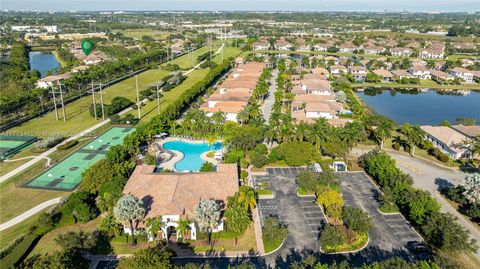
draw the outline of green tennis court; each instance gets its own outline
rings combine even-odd
[[[70,191],[74,189],[81,181],[81,174],[89,167],[104,157],[109,147],[115,145],[123,143],[123,138],[135,130],[134,128],[124,127],[112,127],[112,128],[83,147],[73,153],[65,159],[47,170],[38,176],[26,183],[23,187]]]
[[[0,135],[0,158],[1,160],[5,159],[10,156],[17,153],[23,149],[36,141],[36,137],[30,136],[16,136]]]

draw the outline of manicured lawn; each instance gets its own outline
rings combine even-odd
[[[86,223],[80,223],[69,225],[64,226],[53,230],[53,231],[49,232],[42,237],[29,255],[30,257],[36,254],[40,254],[51,253],[55,251],[59,251],[62,249],[58,245],[54,240],[58,235],[63,234],[67,232],[72,231],[78,232],[79,231],[83,231],[88,233],[96,230],[101,218],[96,219]]]
[[[223,232],[217,233],[212,234],[211,244],[209,245],[206,240],[200,240],[193,243],[194,248],[195,252],[206,251],[212,251],[210,250],[219,251],[223,250],[228,251],[256,251],[256,247],[255,232],[252,223],[245,231],[242,235],[238,236],[237,240],[237,244],[235,247],[235,237],[228,233]]]
[[[204,78],[208,72],[208,69],[201,70],[196,70],[188,74],[187,79],[181,83],[181,84],[167,92],[164,92],[160,102],[160,107],[161,111],[165,109],[169,104],[175,100],[184,92],[192,87],[196,83]],[[155,116],[158,115],[157,110],[157,99],[149,102],[144,106],[141,109],[142,118],[141,121],[144,122],[148,121]],[[130,114],[137,116],[136,110],[129,113]]]
[[[0,248],[2,248],[6,246],[11,242],[21,235],[24,234],[28,234],[29,230],[29,227],[37,222],[37,219],[39,215],[43,212],[47,211],[49,209],[45,209],[22,222],[14,226],[2,231],[0,231]]]
[[[19,166],[31,160],[31,158],[20,160],[13,162],[6,162],[4,161],[0,162],[0,176],[4,175]],[[36,156],[40,154],[41,153],[34,152],[34,145],[30,145],[30,146],[19,152],[9,157],[10,160],[13,160],[29,156]]]

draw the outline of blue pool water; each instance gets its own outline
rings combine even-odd
[[[175,164],[175,168],[178,172],[187,171],[185,170],[194,171],[198,171],[202,166],[205,161],[200,157],[202,153],[210,151],[222,149],[222,145],[218,142],[211,145],[204,143],[199,144],[195,143],[190,143],[182,141],[174,141],[163,144],[163,148],[170,150],[174,150],[182,152],[184,156],[182,159]]]

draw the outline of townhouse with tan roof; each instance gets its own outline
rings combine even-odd
[[[356,82],[364,82],[367,74],[369,70],[362,66],[351,66],[349,70],[352,75],[355,79]]]
[[[408,72],[414,76],[415,77],[421,79],[430,79],[431,77],[431,75],[430,70],[426,69],[424,66],[418,65],[414,65],[408,69]]]
[[[325,43],[321,43],[313,45],[313,50],[317,52],[326,52],[328,49],[329,45]]]
[[[453,77],[459,78],[464,81],[468,83],[472,83],[473,81],[473,77],[474,75],[472,71],[464,68],[458,67],[450,70],[450,75],[455,76]]]
[[[293,49],[293,44],[283,39],[278,39],[274,44],[275,51],[276,50],[287,51],[291,50],[292,47]]]
[[[37,79],[36,86],[37,88],[41,88],[45,89],[56,85],[64,80],[69,78],[70,76],[71,78],[71,73],[67,72],[68,73],[65,73],[57,75],[53,75],[42,78],[38,80]]]
[[[409,57],[412,53],[413,52],[412,49],[408,48],[391,48],[390,51],[392,55],[392,56]]]
[[[440,81],[442,80],[446,81],[450,81],[455,79],[455,77],[445,72],[438,70],[432,70],[431,73],[431,78],[436,81]]]
[[[227,197],[232,196],[239,190],[238,171],[236,164],[218,164],[216,171],[212,172],[176,173],[161,173],[155,172],[155,166],[138,165],[133,172],[126,184],[123,190],[123,194],[130,194],[143,201],[146,212],[143,221],[139,222],[135,232],[139,232],[146,229],[146,225],[145,221],[150,218],[161,217],[163,223],[161,237],[168,240],[177,241],[182,235],[177,232],[178,225],[178,221],[187,219],[191,222],[185,234],[185,239],[197,240],[197,226],[194,220],[195,216],[195,208],[201,200],[213,199],[220,202],[224,207],[227,201]],[[212,232],[218,232],[224,230],[224,224],[223,219],[218,226]],[[131,234],[130,228],[124,227],[125,234]],[[153,235],[150,234],[148,239],[153,240]]]
[[[463,158],[469,158],[471,155],[470,151],[462,145],[462,142],[469,139],[467,136],[449,127],[445,126],[435,126],[425,125],[420,127],[426,134],[426,138],[433,143],[434,146],[438,148],[447,155],[454,160],[457,160]]]
[[[254,42],[252,45],[253,50],[268,50],[270,49],[270,45],[269,41],[265,40],[261,40]]]
[[[348,72],[348,70],[345,66],[336,64],[329,67],[329,69],[330,73],[334,76],[339,76]]]
[[[382,82],[389,82],[393,81],[394,76],[390,71],[383,69],[376,69],[372,71],[374,74],[381,78]]]
[[[339,46],[339,52],[344,53],[353,53],[358,50],[363,48],[361,46],[357,46],[351,43],[344,43]]]
[[[211,116],[218,111],[225,113],[226,120],[233,121],[237,121],[238,114],[245,108],[252,93],[258,82],[258,80],[265,67],[264,63],[251,62],[244,64],[239,64],[224,81],[220,84],[212,95],[207,98],[200,108],[202,111],[206,112],[206,116]]]

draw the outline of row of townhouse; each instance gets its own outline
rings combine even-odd
[[[450,126],[452,127],[442,126],[437,126],[425,125],[420,127],[426,134],[426,139],[432,142],[433,145],[451,158],[455,160],[472,157],[472,152],[468,148],[464,146],[464,142],[467,141],[477,139],[480,135],[480,126],[476,125],[475,126],[455,125]]]
[[[480,72],[469,70],[465,68],[459,67],[451,69],[448,73],[440,70],[429,70],[424,65],[418,64],[413,64],[409,69],[399,69],[388,71],[390,70],[378,68],[371,72],[380,77],[383,82],[388,82],[392,81],[396,78],[402,79],[403,78],[412,78],[442,80],[453,80],[457,78],[466,83],[473,83],[475,79],[480,79]],[[365,66],[353,66],[347,67],[343,65],[335,64],[329,67],[330,73],[334,76],[344,75],[350,73],[355,78],[356,82],[363,82],[365,79],[369,71]]]
[[[207,116],[211,116],[218,111],[224,112],[228,121],[237,121],[237,116],[246,106],[250,97],[258,82],[258,80],[265,67],[265,63],[251,62],[244,64],[239,64],[227,78],[227,79],[220,84],[215,91],[206,101],[201,107],[200,109],[206,112]]]
[[[445,47],[443,42],[435,41],[429,42],[428,47],[422,48],[419,43],[413,42],[405,47],[392,47],[389,49],[386,47],[395,46],[396,42],[392,44],[386,42],[382,45],[377,45],[371,42],[370,41],[363,45],[356,45],[351,42],[345,42],[340,45],[334,45],[336,44],[335,40],[329,40],[324,43],[320,43],[312,45],[306,43],[304,39],[300,38],[297,39],[294,45],[283,38],[276,41],[273,45],[274,50],[289,51],[295,47],[297,51],[307,51],[326,52],[329,47],[337,47],[339,52],[344,53],[354,53],[362,50],[364,54],[373,55],[379,55],[389,50],[393,56],[407,57],[411,56],[414,50],[418,50],[418,58],[441,59],[445,57],[444,50]],[[252,44],[253,50],[268,50],[272,47],[269,41],[265,40],[260,40]]]
[[[310,123],[320,118],[327,119],[330,124],[338,126],[342,126],[349,120],[341,119],[337,116],[345,111],[343,105],[335,100],[335,95],[328,80],[329,72],[323,68],[317,68],[312,70],[312,73],[302,75],[292,76],[292,86],[291,93],[295,96],[291,107],[292,116],[296,122],[305,122]]]

